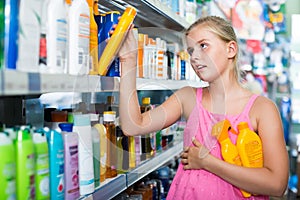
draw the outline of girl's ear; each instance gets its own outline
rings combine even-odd
[[[236,42],[232,41],[231,41],[227,43],[227,52],[228,58],[234,58],[236,56],[237,52],[237,46]]]

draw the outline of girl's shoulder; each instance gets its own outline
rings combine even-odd
[[[268,117],[272,118],[272,116],[279,114],[277,106],[274,101],[266,97],[262,96],[258,96],[254,102],[250,112],[251,112],[250,115],[255,117],[257,120]]]

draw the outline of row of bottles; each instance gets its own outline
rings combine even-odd
[[[1,57],[0,55],[1,68],[16,69],[20,71],[48,73],[66,73],[74,75],[83,74],[99,74],[98,63],[102,55],[98,55],[99,37],[99,27],[95,20],[99,14],[97,0],[44,0],[40,1],[32,0],[27,0],[23,1],[17,0],[11,1],[2,1],[0,5],[0,16],[5,20],[1,20],[0,31]],[[135,15],[135,10],[132,6],[125,9],[123,20],[117,21],[110,23],[110,28],[105,31],[108,36],[113,24],[119,24],[119,28],[115,30],[117,35],[109,41],[107,45],[110,45],[110,51],[104,55],[105,59],[113,59],[117,50],[117,44],[110,44],[115,40],[119,40],[120,34],[124,32],[124,28],[129,26],[133,19],[128,20],[128,16]],[[106,46],[106,41],[103,41],[101,47]],[[105,47],[102,51],[107,51]],[[131,12],[127,15],[129,9]]]

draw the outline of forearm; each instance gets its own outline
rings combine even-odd
[[[257,194],[275,196],[282,196],[286,188],[286,181],[285,176],[280,176],[274,172],[265,167],[261,168],[248,168],[230,164],[211,155],[208,155],[206,164],[205,169],[215,174],[220,177],[239,188],[249,192],[253,194]]]
[[[125,134],[134,135],[140,134],[139,133],[139,131],[142,118],[141,115],[140,108],[137,95],[136,86],[136,62],[134,62],[134,59],[129,59],[121,61],[121,69],[125,68],[130,70],[122,70],[122,73],[120,81],[120,93],[119,91],[120,99],[119,111],[120,113],[120,120],[122,128]]]

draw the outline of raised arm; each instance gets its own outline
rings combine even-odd
[[[139,135],[144,134],[158,130],[166,127],[172,124],[177,121],[180,117],[182,112],[182,104],[179,96],[180,92],[176,92],[166,101],[161,105],[154,109],[141,114],[137,95],[136,84],[137,53],[137,40],[132,32],[133,31],[129,31],[127,38],[124,42],[119,54],[121,65],[120,94],[120,104],[119,106],[121,127],[125,134],[130,135]]]

